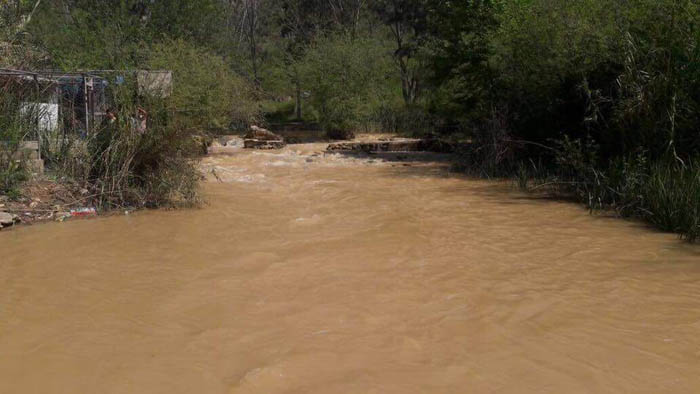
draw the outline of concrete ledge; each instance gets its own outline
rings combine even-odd
[[[272,150],[278,149],[282,149],[287,144],[282,140],[270,140],[248,139],[244,139],[244,148],[249,149]]]
[[[28,167],[32,173],[40,175],[44,173],[44,163],[40,155],[39,149],[40,149],[38,141],[25,141],[20,143],[17,152],[13,154],[13,160],[27,160]],[[0,149],[2,149],[2,143],[0,143]]]
[[[422,140],[418,139],[396,139],[389,141],[367,141],[345,142],[332,143],[328,146],[327,151],[366,152],[412,152],[424,150]]]
[[[20,150],[13,155],[13,159],[18,160],[22,159],[29,160],[36,160],[40,159],[39,153],[38,151],[30,150]]]
[[[353,141],[332,143],[327,147],[327,151],[332,152],[422,152],[445,153],[453,153],[462,147],[467,147],[469,142],[457,144],[434,139],[393,138],[388,140],[368,141]]]
[[[27,150],[38,151],[39,149],[39,142],[37,141],[25,141],[20,144],[20,150]]]
[[[43,175],[45,165],[43,160],[39,159],[35,159],[33,160],[29,160],[28,162],[28,166],[31,172],[38,175]]]

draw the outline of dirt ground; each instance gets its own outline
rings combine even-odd
[[[21,196],[12,199],[8,196],[0,195],[0,212],[6,212],[16,216],[19,220],[17,224],[28,225],[54,220],[61,221],[71,217],[71,210],[81,208],[89,198],[83,190],[73,185],[59,182],[52,180],[47,177],[43,176],[34,178],[23,185],[19,191]]]

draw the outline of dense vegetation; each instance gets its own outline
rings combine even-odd
[[[179,114],[174,127],[187,131],[236,131],[252,123],[297,121],[318,124],[332,137],[346,137],[354,131],[384,130],[412,134],[431,134],[447,140],[473,142],[462,154],[461,166],[475,175],[517,177],[523,187],[538,188],[580,199],[592,208],[611,208],[626,216],[639,217],[664,230],[678,232],[691,241],[700,236],[700,27],[700,5],[694,0],[280,0],[179,0],[159,1],[55,0],[31,1],[3,2],[2,63],[7,67],[73,69],[169,68],[176,71],[176,90],[169,109]]]

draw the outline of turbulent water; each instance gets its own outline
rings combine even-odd
[[[202,163],[210,178],[204,187],[208,202],[202,209],[154,212],[21,228],[0,234],[0,393],[592,393],[691,393],[700,391],[700,248],[626,221],[592,216],[576,205],[538,199],[515,193],[509,185],[465,179],[420,155],[396,161],[314,154],[321,145],[292,146],[281,152],[248,152],[208,158]]]

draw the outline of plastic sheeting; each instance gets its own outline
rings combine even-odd
[[[26,102],[21,104],[20,114],[27,119],[36,119],[38,131],[52,131],[58,129],[59,109],[59,105],[52,103],[36,103]]]
[[[139,95],[149,95],[159,97],[167,97],[171,95],[172,91],[172,71],[140,71],[137,73],[138,91]]]

